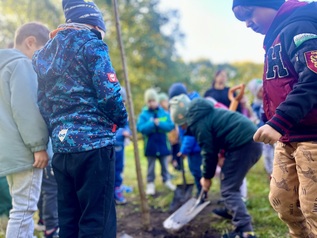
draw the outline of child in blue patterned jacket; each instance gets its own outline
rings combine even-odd
[[[127,122],[127,113],[120,94],[121,87],[118,81],[108,53],[108,47],[102,40],[106,30],[102,15],[98,8],[92,1],[76,0],[63,0],[62,2],[66,23],[60,26],[50,34],[50,39],[43,49],[37,52],[33,58],[33,66],[38,75],[39,86],[38,93],[38,101],[41,112],[48,126],[52,140],[54,154],[52,164],[58,188],[58,211],[60,230],[59,237],[116,237],[116,217],[114,196],[115,138],[117,128],[125,126]]]
[[[144,140],[144,153],[147,158],[148,162],[147,182],[146,195],[155,195],[155,186],[154,182],[155,178],[155,166],[156,158],[158,158],[160,162],[161,166],[161,175],[162,175],[164,184],[171,190],[175,190],[176,186],[171,183],[170,179],[170,175],[168,171],[168,162],[167,158],[171,153],[170,149],[170,145],[167,137],[167,133],[174,129],[174,124],[171,120],[169,113],[159,106],[158,93],[153,89],[148,89],[145,93],[145,101],[148,106],[144,107],[138,119],[137,126],[138,132],[142,133]]]

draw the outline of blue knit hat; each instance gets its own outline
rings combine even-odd
[[[270,8],[277,10],[280,8],[285,1],[286,0],[233,0],[233,4],[232,9],[237,6],[257,6],[261,7]]]
[[[103,17],[99,9],[92,0],[63,0],[62,3],[64,14],[66,19],[66,23],[78,23],[87,24],[98,27],[105,32],[106,30],[105,24],[103,18]]]
[[[169,87],[168,95],[170,99],[181,94],[186,94],[187,96],[187,89],[185,85],[182,83],[179,82],[172,84],[170,88]]]

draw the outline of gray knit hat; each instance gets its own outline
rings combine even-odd
[[[158,94],[158,98],[159,102],[161,102],[165,100],[168,100],[169,99],[167,94],[163,92],[162,92]]]
[[[158,94],[156,90],[152,88],[148,89],[145,92],[144,97],[145,103],[147,103],[151,100],[155,100],[154,101],[158,102]]]
[[[181,125],[185,124],[186,122],[186,114],[188,110],[190,102],[190,100],[188,96],[184,94],[182,94],[172,98],[169,102],[170,108],[170,113],[172,121],[176,124]]]

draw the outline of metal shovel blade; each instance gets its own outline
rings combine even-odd
[[[163,227],[167,230],[173,232],[175,232],[181,229],[182,227],[188,223],[204,209],[210,202],[211,201],[206,201],[201,204],[197,206],[197,199],[195,198],[191,198],[163,222]]]
[[[186,178],[185,175],[185,171],[184,167],[183,158],[181,158],[180,161],[180,169],[182,173],[183,184],[177,185],[176,190],[174,191],[174,195],[171,205],[170,203],[169,212],[171,212],[171,213],[177,210],[178,208],[192,197],[193,184],[187,184]]]
[[[192,197],[193,184],[179,184],[181,185],[177,185],[176,190],[174,191],[174,195],[171,205],[170,203],[169,211],[172,212],[176,211],[182,205]]]

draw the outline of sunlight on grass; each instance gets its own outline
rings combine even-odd
[[[0,237],[2,238],[2,237],[4,238],[5,236],[5,229],[7,224],[8,218],[5,216],[0,216]]]

